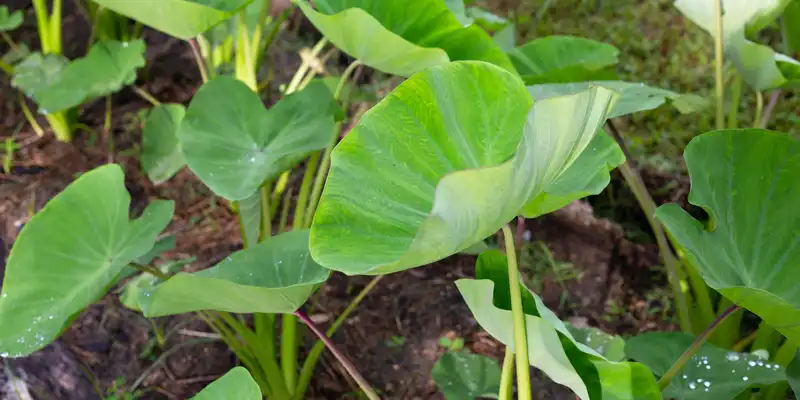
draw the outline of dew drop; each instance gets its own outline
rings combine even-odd
[[[696,389],[697,386],[696,385],[694,382],[690,382],[688,386],[692,390]]]
[[[743,381],[747,381],[750,379],[746,376],[743,376],[742,379]]]
[[[726,358],[727,360],[732,362],[739,361],[740,357],[738,353],[734,352],[729,352],[726,356]]]
[[[753,367],[757,364],[753,361],[749,361],[748,364],[751,367]]]
[[[711,366],[710,365],[706,365],[706,369],[709,370],[711,369]]]
[[[706,381],[702,384],[704,384],[704,386],[708,388],[709,386],[710,388],[711,383],[710,381]]]

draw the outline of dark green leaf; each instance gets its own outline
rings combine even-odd
[[[439,389],[445,396],[447,400],[472,400],[478,398],[497,398],[501,376],[501,371],[497,361],[485,356],[470,353],[466,352],[447,352],[441,356],[433,368],[431,374]]]
[[[119,166],[113,164],[100,167],[84,174],[53,199],[25,225],[10,254],[0,297],[0,354],[11,357],[24,356],[43,347],[56,338],[74,315],[101,297],[126,265],[152,248],[158,235],[170,221],[174,204],[169,201],[154,201],[145,210],[141,218],[129,221],[130,196],[125,189],[123,172]]]
[[[184,156],[190,169],[217,194],[231,200],[241,200],[253,195],[264,181],[275,178],[284,171],[294,166],[311,152],[323,149],[329,144],[333,135],[335,108],[332,95],[325,85],[319,81],[310,85],[303,90],[285,97],[269,110],[266,110],[258,95],[243,83],[231,77],[219,77],[205,84],[195,95],[180,126],[178,134]]]
[[[674,203],[658,208],[656,215],[683,248],[706,282],[728,299],[751,311],[792,340],[800,339],[800,291],[797,283],[800,279],[800,213],[795,212],[800,196],[800,143],[786,134],[754,129],[708,132],[690,141],[684,153],[692,184],[689,199],[690,203],[704,208],[711,218],[711,226],[707,228]]]
[[[154,107],[148,114],[142,133],[142,150],[141,159],[142,167],[152,182],[157,185],[169,179],[185,165],[180,143],[177,137],[177,132],[185,114],[184,106],[177,104],[164,104]]]
[[[733,399],[750,386],[761,384],[766,385],[786,380],[785,370],[776,364],[766,361],[755,355],[734,352],[705,343],[674,379],[664,393],[666,397],[673,397],[687,400],[696,399],[713,399],[726,400]],[[628,339],[624,350],[628,357],[646,365],[657,375],[663,375],[694,341],[694,336],[676,332],[650,332]]]
[[[623,361],[625,358],[625,340],[618,336],[607,333],[597,328],[592,327],[578,328],[568,324],[567,327],[577,343],[581,343],[592,349],[610,361]]]
[[[566,36],[550,36],[537,39],[510,51],[509,55],[517,70],[528,85],[548,83],[561,83],[603,79],[609,75],[603,71],[608,67],[617,63],[619,50],[613,46],[603,43],[578,37]]]

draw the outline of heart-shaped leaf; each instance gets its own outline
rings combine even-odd
[[[184,40],[191,39],[232,16],[253,0],[152,0],[144,2],[140,0],[92,0],[95,2],[115,12],[140,22],[155,29]]]
[[[330,272],[313,261],[308,253],[308,230],[297,230],[273,237],[233,254],[213,267],[196,273],[180,273],[152,289],[139,304],[145,315],[150,317],[177,314],[201,310],[214,310],[238,313],[292,313],[302,305],[318,286],[328,278]]]
[[[458,60],[480,60],[490,62],[511,71],[515,69],[505,54],[480,27],[473,25],[465,27],[447,7],[442,0],[317,0],[313,2],[316,11],[307,0],[297,0],[298,5],[310,21],[335,45],[368,66],[384,72],[406,77],[430,67]]]
[[[17,28],[22,24],[24,19],[23,12],[19,10],[12,13],[9,10],[7,6],[0,6],[0,32],[5,31],[9,31],[13,30]]]
[[[472,400],[478,398],[497,398],[501,377],[501,370],[496,360],[480,355],[464,351],[460,352],[447,352],[441,356],[434,366],[431,373],[433,379],[447,400]]]
[[[255,193],[263,182],[273,178],[296,164],[311,152],[323,149],[329,144],[334,133],[335,106],[332,94],[322,82],[314,82],[303,90],[285,97],[270,109],[266,110],[258,95],[240,81],[230,77],[224,76],[210,81],[198,90],[191,102],[178,132],[184,156],[189,167],[199,178],[217,194],[231,200],[241,200]]]
[[[541,299],[521,284],[529,358],[532,365],[546,374],[554,381],[569,388],[581,399],[662,399],[652,373],[642,364],[610,361],[594,350],[576,340],[563,322],[542,303]],[[455,283],[478,323],[491,335],[514,351],[514,331],[510,300],[507,261],[504,255],[496,250],[489,250],[479,256],[476,268],[476,279],[460,279]]]
[[[777,53],[767,46],[754,43],[746,38],[746,34],[753,34],[765,26],[780,13],[790,0],[769,0],[757,1],[723,0],[723,41],[726,55],[731,60],[742,75],[744,80],[754,89],[759,91],[786,85],[791,80],[800,80],[800,74],[786,76],[781,70],[778,63],[798,63],[786,55]],[[676,0],[674,4],[688,18],[712,35],[716,37],[716,24],[714,4],[717,0]]]
[[[597,80],[613,79],[615,73],[606,69],[617,63],[619,50],[611,45],[584,38],[569,36],[560,36],[556,35],[536,39],[509,52],[509,57],[527,85],[550,83],[561,83]]]
[[[712,399],[727,400],[732,399],[753,385],[767,385],[786,380],[785,371],[779,365],[766,361],[755,355],[733,352],[706,343],[687,363],[664,391],[665,398],[677,398],[686,400],[697,399]],[[694,341],[693,336],[677,332],[650,332],[628,339],[624,350],[628,357],[646,365],[657,375],[662,376]]]
[[[594,81],[590,82],[578,82],[562,84],[539,84],[527,87],[531,95],[536,101],[552,97],[568,95],[581,92],[592,86],[601,86],[619,93],[619,99],[609,114],[609,118],[613,118],[657,108],[669,101],[680,113],[691,113],[706,107],[706,101],[698,96],[694,95],[685,95],[659,88],[651,87],[641,83],[618,81]]]
[[[727,298],[758,315],[790,339],[800,339],[800,258],[800,214],[796,210],[800,197],[800,143],[785,134],[756,129],[709,132],[694,138],[687,147],[684,154],[692,183],[689,198],[690,202],[705,209],[711,217],[711,225],[708,229],[675,204],[664,205],[657,210],[656,216],[684,249],[707,283]]]
[[[139,219],[129,220],[130,195],[125,189],[123,172],[119,166],[112,164],[100,167],[84,174],[53,199],[24,226],[11,252],[6,269],[0,301],[0,353],[5,357],[24,356],[43,347],[57,337],[65,325],[79,312],[106,293],[108,287],[127,264],[152,249],[158,235],[166,226],[172,217],[173,205],[172,201],[155,201],[150,204]]]
[[[177,104],[163,104],[155,107],[149,112],[142,133],[142,150],[141,159],[142,167],[152,182],[157,185],[166,181],[176,174],[185,164],[180,143],[177,137],[177,132],[185,114],[184,106]]]
[[[86,57],[74,60],[65,65],[59,56],[42,56],[34,53],[17,66],[12,83],[23,91],[37,103],[42,113],[53,113],[74,107],[94,98],[110,94],[135,81],[137,69],[145,65],[144,55],[145,45],[141,39],[129,42],[107,41],[93,45]]]
[[[263,397],[260,389],[258,385],[247,370],[243,367],[234,367],[230,371],[207,386],[195,396],[191,398],[194,400],[215,400],[224,399],[247,400],[261,400]]]
[[[534,218],[558,210],[575,200],[601,193],[610,182],[610,171],[625,162],[625,155],[613,139],[601,131],[593,139],[588,146],[568,169],[557,179],[549,185],[538,195],[527,203],[520,213],[527,218]]]
[[[312,227],[311,248],[314,259],[328,268],[351,274],[382,274],[425,265],[463,250],[492,234],[519,213],[522,207],[562,174],[585,149],[602,123],[614,96],[613,92],[600,88],[593,88],[578,94],[538,101],[530,109],[531,99],[518,77],[500,68],[484,62],[466,61],[434,67],[411,77],[366,114],[333,152],[331,169]]]

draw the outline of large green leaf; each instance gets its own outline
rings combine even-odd
[[[92,0],[113,11],[138,21],[153,28],[173,36],[186,40],[191,39],[232,16],[253,0]]]
[[[550,377],[553,381],[569,388],[581,399],[662,399],[652,373],[642,364],[610,361],[590,347],[577,341],[563,322],[542,303],[541,299],[521,284],[530,363]],[[513,319],[511,309],[507,264],[505,256],[497,250],[488,250],[479,257],[476,267],[476,279],[461,279],[455,283],[478,323],[491,335],[514,351]]]
[[[160,184],[169,179],[185,165],[180,143],[177,137],[177,132],[185,114],[185,108],[179,104],[163,104],[155,107],[149,112],[142,133],[142,145],[141,164],[149,179],[155,184]]]
[[[430,67],[458,60],[480,60],[493,63],[510,71],[515,69],[505,54],[480,27],[473,25],[465,27],[441,0],[314,0],[315,11],[307,0],[297,0],[297,4],[313,24],[336,46],[370,67],[389,73],[402,76],[409,76]]]
[[[600,88],[592,88],[578,94],[539,101],[530,107],[531,99],[518,77],[489,63],[469,61],[438,66],[417,74],[402,84],[365,115],[333,152],[331,169],[314,221],[311,234],[311,250],[314,258],[324,266],[350,274],[381,274],[421,266],[459,252],[492,234],[519,213],[522,207],[563,174],[593,139],[614,97],[613,92]]]
[[[23,12],[19,10],[12,13],[9,10],[7,6],[0,6],[0,31],[9,31],[13,30],[17,28],[22,24],[24,19]]]
[[[622,337],[615,335],[609,334],[597,328],[591,327],[583,327],[579,328],[570,325],[566,325],[575,340],[589,347],[610,361],[621,361],[625,359],[625,342]]]
[[[129,42],[107,41],[93,45],[86,57],[74,60],[63,66],[59,56],[42,56],[38,54],[32,54],[15,69],[15,76],[12,83],[36,101],[42,113],[52,113],[74,107],[94,98],[110,94],[135,81],[137,69],[145,65],[144,55],[145,45],[141,39]],[[39,81],[37,77],[47,77]]]
[[[557,179],[542,190],[539,195],[529,201],[520,213],[529,219],[560,209],[573,201],[587,196],[599,194],[610,182],[610,171],[625,162],[625,155],[613,139],[601,131],[593,139],[588,146],[568,169]]]
[[[711,217],[712,225],[708,229],[675,204],[669,204],[658,208],[656,215],[685,250],[707,283],[727,298],[758,315],[789,338],[800,339],[800,262],[800,213],[796,212],[800,196],[800,143],[783,133],[752,129],[709,132],[698,136],[689,143],[684,153],[692,184],[688,200],[693,204],[704,208]]]
[[[207,386],[195,396],[191,398],[194,400],[218,400],[222,399],[243,400],[261,400],[263,397],[259,387],[245,367],[235,367],[224,375]]]
[[[4,356],[23,356],[41,348],[56,338],[74,315],[102,296],[109,285],[129,262],[146,253],[152,248],[157,236],[170,221],[173,210],[172,201],[156,201],[150,204],[139,219],[131,221],[129,217],[130,196],[125,189],[123,172],[119,166],[113,164],[100,167],[84,174],[53,199],[25,225],[11,251],[0,296],[0,353]]]
[[[263,182],[292,167],[311,152],[323,149],[329,144],[334,133],[335,108],[332,94],[322,82],[313,83],[301,91],[285,97],[270,109],[266,110],[258,95],[243,83],[231,77],[223,76],[208,82],[194,96],[178,131],[183,153],[189,167],[198,177],[218,195],[233,200],[243,199],[255,193]]]
[[[447,400],[472,400],[478,398],[497,398],[501,379],[501,371],[496,360],[466,351],[460,352],[447,352],[441,356],[432,369],[431,374],[433,379]]]
[[[618,62],[619,50],[614,46],[588,39],[578,37],[554,35],[536,39],[509,52],[509,57],[527,85],[547,83],[561,83],[607,79],[615,75],[606,69]]]
[[[788,75],[786,71],[782,71],[781,64],[797,64],[797,62],[789,57],[776,52],[767,46],[754,43],[746,38],[746,33],[753,34],[763,27],[780,13],[790,0],[761,0],[757,1],[737,0],[723,0],[723,41],[726,55],[732,61],[748,84],[756,90],[763,90],[783,86],[791,80],[800,79],[800,73]],[[717,0],[675,0],[675,6],[691,20],[712,35],[716,37],[716,27],[714,5]]]
[[[601,86],[619,93],[619,98],[609,114],[609,118],[613,118],[657,108],[669,101],[680,113],[691,113],[706,106],[705,100],[695,95],[686,95],[659,88],[651,87],[641,83],[618,81],[592,81],[590,82],[579,82],[560,84],[539,84],[527,87],[531,95],[536,101],[552,97],[568,95],[581,92],[592,86]]]
[[[147,316],[161,316],[201,310],[215,310],[239,313],[292,313],[300,307],[320,284],[328,278],[329,272],[313,261],[308,253],[308,230],[298,230],[273,237],[233,254],[213,267],[196,273],[180,273],[152,289],[146,300],[140,300],[139,305]]]
[[[734,398],[752,385],[767,385],[786,380],[785,371],[779,365],[766,361],[755,355],[734,352],[706,343],[685,365],[664,392],[665,397],[688,400],[699,399],[729,400]],[[676,332],[650,332],[628,339],[624,350],[628,357],[646,365],[657,375],[662,376],[694,341],[694,336]]]

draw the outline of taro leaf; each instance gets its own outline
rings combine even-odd
[[[263,398],[259,387],[246,368],[240,366],[232,369],[224,375],[207,386],[200,392],[191,399],[196,400],[215,400],[224,399],[247,400],[260,400]]]
[[[34,53],[16,67],[13,84],[35,100],[42,113],[53,113],[77,106],[90,99],[110,94],[135,81],[137,69],[145,65],[144,55],[145,45],[141,39],[129,42],[107,41],[93,45],[86,57],[75,60],[65,65],[61,56],[42,56]]]
[[[592,86],[602,86],[620,94],[619,98],[608,117],[613,118],[647,110],[651,110],[659,107],[668,101],[681,113],[692,113],[706,106],[705,100],[695,95],[685,95],[663,89],[648,86],[644,84],[620,81],[595,81],[591,82],[578,82],[562,84],[540,84],[527,87],[534,100],[538,100],[580,92]]]
[[[151,317],[176,314],[201,310],[214,310],[238,313],[292,313],[300,307],[320,284],[328,278],[329,272],[313,261],[308,253],[308,230],[297,230],[276,236],[233,254],[213,267],[196,273],[179,273],[144,294],[145,300],[139,302],[146,316]]]
[[[576,341],[589,347],[610,361],[621,361],[625,359],[625,340],[618,336],[607,333],[597,328],[591,327],[575,327],[571,325],[566,326]]]
[[[5,31],[10,31],[15,29],[19,27],[23,22],[23,12],[18,10],[12,13],[9,10],[7,6],[0,6],[0,32]]]
[[[335,45],[368,66],[384,72],[407,77],[426,68],[458,60],[480,60],[490,62],[513,72],[514,68],[506,55],[479,26],[471,25],[466,28],[441,0],[314,0],[315,11],[307,0],[297,0],[297,4],[313,24]]]
[[[665,390],[665,398],[731,400],[752,385],[766,385],[786,380],[785,371],[779,365],[766,361],[755,355],[734,352],[706,343],[688,362]],[[650,332],[628,339],[624,350],[628,357],[646,365],[658,376],[663,375],[669,368],[693,342],[694,336],[677,332]]]
[[[569,36],[560,36],[556,35],[537,39],[510,51],[509,57],[527,85],[550,83],[562,83],[592,80],[602,80],[615,76],[605,69],[617,63],[619,50],[611,45],[584,38]]]
[[[795,356],[786,368],[786,372],[788,383],[794,393],[796,399],[800,398],[800,353],[796,353]]]
[[[463,0],[444,0],[445,4],[450,11],[457,19],[463,26],[469,26],[473,21],[472,17],[467,16],[466,9],[465,5]]]
[[[509,23],[506,27],[502,29],[495,33],[492,39],[502,51],[508,52],[515,48],[516,44],[516,27],[514,23]]]
[[[142,167],[152,182],[157,185],[166,181],[176,174],[185,164],[179,141],[177,137],[177,132],[185,114],[185,108],[179,104],[163,104],[155,107],[148,114],[142,133],[142,152],[141,159]]]
[[[125,286],[124,290],[120,298],[120,302],[131,310],[142,311],[139,302],[141,301],[143,294],[148,293],[156,284],[161,282],[160,279],[148,273],[143,273],[131,279]],[[167,274],[173,274],[177,272],[186,265],[194,261],[194,257],[188,259],[168,262],[158,267],[159,270]]]
[[[496,32],[502,29],[508,25],[510,21],[482,8],[475,6],[466,9],[466,15],[473,20],[479,25],[489,32]]]
[[[792,340],[800,340],[800,287],[797,283],[800,278],[800,213],[796,212],[800,191],[797,181],[800,176],[800,143],[783,133],[754,129],[709,132],[694,138],[687,147],[684,154],[692,183],[689,198],[690,203],[704,208],[712,220],[712,227],[708,229],[675,204],[663,205],[655,214],[684,249],[707,283],[728,299],[758,315],[767,323]]]
[[[466,61],[437,66],[417,74],[403,83],[365,115],[333,152],[331,168],[311,230],[311,250],[315,260],[328,268],[351,274],[382,274],[425,265],[463,250],[492,234],[519,213],[520,209],[565,171],[588,145],[603,122],[615,94],[603,88],[593,88],[578,94],[539,101],[530,107],[531,99],[518,77],[498,67],[484,62]]]
[[[136,258],[133,262],[142,265],[148,265],[152,263],[154,259],[155,259],[164,253],[175,248],[176,244],[176,237],[173,235],[169,235],[158,239],[151,249],[145,254]],[[137,273],[137,270],[132,267],[128,266],[122,269],[124,270],[116,277],[114,284],[118,283],[123,280]]]
[[[800,1],[794,0],[787,5],[782,16],[785,42],[788,47],[788,53],[792,54],[800,52]]]
[[[441,356],[434,366],[431,372],[434,381],[447,400],[472,400],[478,398],[498,398],[501,375],[501,370],[496,360],[486,356],[465,352],[447,352]]]
[[[588,146],[568,169],[557,179],[545,188],[541,193],[526,204],[520,213],[529,219],[560,209],[574,200],[601,193],[610,182],[610,171],[625,162],[625,155],[613,139],[601,131],[593,139]]]
[[[569,388],[581,399],[662,399],[652,373],[642,364],[610,361],[591,348],[577,341],[563,322],[542,303],[541,299],[521,284],[521,288],[527,335],[529,359],[532,365],[546,374],[554,381]],[[491,335],[514,351],[513,319],[511,314],[507,262],[505,256],[497,250],[489,250],[479,256],[476,268],[476,279],[462,279],[455,282],[477,322]]]
[[[191,39],[232,16],[253,0],[92,0],[113,11],[175,37],[186,40]]]
[[[332,95],[322,82],[312,83],[303,90],[285,97],[270,109],[266,110],[259,96],[243,83],[231,77],[224,76],[215,79],[202,86],[192,100],[178,132],[184,156],[189,167],[199,178],[217,194],[231,200],[241,200],[255,193],[263,182],[292,167],[310,153],[324,148],[330,143],[334,128],[335,107]]]
[[[777,53],[767,46],[755,43],[746,38],[746,33],[751,34],[762,28],[780,12],[791,0],[761,0],[757,1],[723,0],[723,41],[726,54],[742,75],[744,80],[754,89],[759,91],[783,86],[792,80],[800,80],[800,74],[786,75],[777,64],[798,63],[785,55]],[[676,0],[674,4],[683,14],[714,37],[716,29],[714,6],[715,0]]]
[[[169,222],[173,211],[173,203],[169,201],[153,201],[138,220],[129,220],[130,195],[125,189],[123,171],[118,165],[112,164],[100,167],[84,174],[53,199],[24,226],[11,252],[6,269],[0,303],[0,352],[3,356],[15,357],[27,355],[54,340],[77,313],[102,296],[116,277],[129,262],[146,253],[152,248],[157,236]]]

